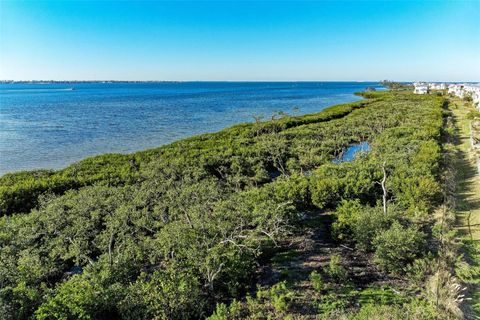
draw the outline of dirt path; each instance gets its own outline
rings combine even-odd
[[[453,100],[449,107],[453,112],[457,129],[456,136],[457,136],[455,164],[457,170],[456,209],[456,228],[465,239],[471,243],[470,248],[465,248],[465,255],[472,265],[480,265],[480,255],[477,248],[480,246],[480,175],[478,171],[478,159],[471,145],[470,136],[470,120],[465,117],[469,112],[475,109],[461,100]],[[472,285],[470,306],[473,307],[475,313],[480,313],[480,279],[478,279],[477,284]]]
[[[308,318],[313,317],[316,313],[315,307],[312,303],[316,294],[309,279],[311,272],[315,270],[323,276],[327,277],[324,270],[333,255],[339,255],[341,259],[341,264],[347,271],[347,279],[339,286],[350,285],[352,289],[361,290],[372,286],[381,287],[402,284],[401,280],[392,278],[379,271],[377,267],[372,262],[372,255],[340,245],[333,241],[330,233],[332,221],[332,216],[328,213],[308,212],[298,229],[300,233],[292,235],[289,242],[282,245],[281,251],[274,256],[271,263],[261,267],[257,275],[258,283],[263,286],[270,286],[280,281],[286,281],[296,293],[292,313]]]
[[[457,195],[456,199],[457,217],[457,229],[464,235],[469,237],[475,241],[480,241],[480,177],[477,166],[477,159],[470,143],[470,120],[466,119],[466,114],[475,109],[461,101],[453,101],[453,105],[451,109],[453,112],[458,130],[457,134],[458,138],[457,147],[457,156],[455,160],[457,171]]]

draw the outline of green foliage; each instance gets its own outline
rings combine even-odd
[[[330,314],[344,314],[345,310],[350,304],[353,299],[353,295],[349,292],[345,294],[339,294],[334,292],[330,292],[330,293],[322,295],[316,304],[317,311],[320,315],[324,315],[326,319],[330,319]]]
[[[401,273],[405,272],[405,267],[414,261],[415,258],[422,254],[422,250],[425,245],[425,234],[417,230],[414,226],[408,227],[403,227],[399,222],[394,222],[388,230],[384,231],[376,236],[373,242],[376,249],[375,254],[376,260],[381,267],[390,272],[397,273]]]
[[[390,90],[413,90],[413,85],[409,83],[396,82],[394,81],[385,80],[381,81],[381,83],[383,86]]]
[[[366,305],[370,304],[377,305],[396,304],[400,304],[406,300],[406,298],[400,295],[389,288],[370,287],[359,292],[358,295],[358,302],[362,305]]]
[[[383,208],[380,204],[374,207],[366,206],[362,206],[358,200],[343,201],[337,209],[335,213],[337,219],[333,224],[333,231],[336,238],[342,241],[349,241],[355,243],[361,250],[369,251],[373,250],[372,242],[376,235],[389,227],[394,218],[398,213],[396,206],[388,206],[387,213],[383,213]]]
[[[388,228],[396,212],[392,206],[388,207],[387,211],[385,214],[382,207],[379,205],[375,207],[365,207],[354,220],[352,225],[353,237],[359,248],[366,251],[370,251],[373,250],[372,241],[379,233]]]
[[[186,272],[179,273],[177,269],[169,268],[169,269],[156,271],[151,275],[142,274],[137,281],[128,288],[125,298],[120,304],[120,310],[123,318],[128,319],[188,319],[202,313],[203,308],[202,289],[196,278]]]
[[[363,209],[363,207],[358,199],[354,200],[343,200],[337,208],[335,214],[336,219],[332,226],[332,230],[335,238],[341,241],[347,241],[352,240],[353,234],[353,228],[360,215],[360,213]]]
[[[91,273],[80,275],[74,275],[66,281],[58,285],[58,287],[48,295],[43,303],[35,313],[35,319],[94,319],[113,318],[118,317],[116,303],[121,293],[120,288],[114,286],[110,286],[102,273]]]
[[[430,320],[439,319],[439,316],[435,310],[434,306],[431,305],[420,300],[415,300],[409,304],[399,305],[380,305],[368,304],[364,306],[358,312],[345,317],[354,320],[382,320],[386,319],[397,320],[417,320],[415,319]]]
[[[315,270],[310,273],[310,281],[312,285],[312,286],[316,292],[320,292],[323,290],[324,286],[323,278],[322,278],[321,274]]]
[[[28,318],[35,310],[38,306],[38,302],[43,294],[42,290],[45,287],[39,288],[28,286],[25,281],[17,283],[16,287],[7,286],[0,288],[0,318],[3,319],[16,319],[14,318],[24,319]]]
[[[422,286],[426,280],[428,275],[433,274],[434,269],[436,265],[436,263],[433,256],[431,254],[424,258],[415,259],[412,264],[406,266],[406,273],[410,281],[418,286]]]
[[[231,318],[229,314],[229,308],[224,303],[220,303],[216,305],[216,308],[213,314],[206,319],[210,320],[227,320],[230,318]]]
[[[211,316],[206,319],[211,320],[230,320],[245,319],[248,312],[247,308],[238,301],[234,299],[228,306],[223,303],[216,304],[216,308],[214,312]]]
[[[62,194],[69,190],[96,183],[100,183],[106,185],[119,185],[134,181],[138,170],[134,155],[105,154],[100,156],[86,159],[70,166],[63,170],[55,172],[40,170],[42,171],[23,172],[10,174],[0,177],[0,216],[17,212],[27,212],[37,206],[40,195],[49,193],[56,194]]]
[[[341,281],[339,282],[346,280],[347,276],[347,271],[341,264],[341,259],[340,255],[336,254],[332,255],[328,265],[325,270],[326,274],[332,279],[335,281]]]
[[[7,174],[0,178],[0,315],[7,319],[72,319],[122,318],[131,319],[193,319],[205,317],[217,306],[216,316],[222,318],[279,318],[288,316],[293,291],[282,282],[270,288],[260,288],[258,296],[247,298],[245,303],[234,300],[248,293],[260,256],[284,239],[302,218],[301,211],[335,209],[334,233],[340,241],[350,242],[367,251],[375,248],[379,264],[392,272],[396,261],[408,266],[417,256],[423,236],[412,227],[403,228],[393,221],[410,222],[429,215],[439,200],[439,171],[443,100],[439,97],[393,92],[370,92],[367,100],[333,107],[316,114],[294,117],[282,115],[271,120],[238,125],[213,134],[206,134],[186,139],[158,148],[127,155],[110,154],[89,158],[58,171],[36,171]],[[331,162],[350,145],[367,140],[372,150],[353,161],[338,164]],[[338,282],[346,280],[346,270],[340,265],[340,256],[334,256],[325,270],[325,275]],[[382,163],[386,163],[388,212],[384,215],[379,204],[382,194]],[[311,280],[316,290],[321,290],[321,276],[313,274]],[[331,304],[346,305],[345,301],[332,298]],[[227,306],[216,302],[234,301]],[[292,259],[289,254],[277,258]]]
[[[472,120],[476,119],[480,119],[480,111],[476,111],[476,110],[474,111],[469,111],[466,116],[466,118]]]
[[[463,101],[469,102],[473,102],[473,100],[472,93],[468,92],[469,93],[465,93],[463,99],[465,100]]]
[[[247,295],[246,302],[242,303],[234,299],[231,304],[228,306],[222,303],[217,304],[215,310],[208,320],[241,319],[291,319],[291,318],[288,312],[294,295],[293,291],[287,286],[286,282],[282,281],[268,288],[257,287],[257,292],[255,298]]]
[[[270,303],[277,312],[282,312],[287,310],[292,296],[292,292],[288,289],[285,281],[278,283],[274,285],[269,289],[265,290],[263,289],[259,289],[256,296],[258,300],[263,301]]]

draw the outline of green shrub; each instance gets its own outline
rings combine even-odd
[[[422,254],[422,250],[425,245],[425,234],[419,231],[414,227],[404,227],[398,222],[394,222],[390,228],[382,232],[376,236],[373,242],[375,249],[375,260],[384,270],[394,273],[404,273],[407,265],[413,262],[415,258]]]
[[[290,304],[291,300],[293,296],[293,292],[288,288],[286,282],[282,281],[274,285],[269,289],[261,289],[257,291],[257,299],[260,299],[270,303],[277,312],[283,312],[287,310]]]
[[[352,296],[348,294],[346,295],[340,295],[332,292],[327,294],[322,295],[316,305],[317,312],[318,312],[322,319],[337,319],[338,316],[345,314],[345,310],[348,306],[352,300]],[[331,317],[330,315],[336,315]]]
[[[144,274],[133,284],[128,288],[128,292],[125,299],[120,303],[122,318],[127,319],[187,319],[192,318],[201,313],[203,307],[201,287],[195,277],[185,272],[179,273],[174,270],[159,270],[148,276]]]
[[[40,320],[59,319],[73,319],[85,320],[117,317],[115,295],[97,278],[88,278],[82,275],[74,275],[71,279],[61,284],[57,289],[54,295],[48,297],[35,313],[36,319]]]
[[[358,303],[363,306],[369,304],[378,305],[393,304],[397,304],[401,303],[405,301],[405,297],[395,292],[391,289],[387,287],[370,287],[363,290],[358,293]]]
[[[428,276],[432,274],[435,267],[436,263],[433,256],[430,255],[424,258],[416,259],[411,264],[407,265],[405,270],[409,280],[419,286],[423,285]]]
[[[374,207],[366,206],[362,206],[359,200],[342,201],[342,202],[335,212],[336,220],[333,224],[333,234],[338,240],[356,243],[358,248],[367,251],[373,251],[372,242],[376,235],[389,227],[394,218],[398,213],[394,205],[389,206],[386,213],[384,213],[382,205],[378,205]]]
[[[312,286],[316,292],[320,292],[323,290],[324,284],[323,279],[320,273],[319,273],[315,270],[310,273],[310,281],[312,285]]]
[[[339,254],[333,254],[331,258],[327,267],[326,268],[325,272],[330,276],[330,278],[336,281],[343,281],[345,280],[347,276],[347,272],[345,268],[341,265],[341,258]]]
[[[210,320],[228,320],[229,312],[229,310],[227,306],[223,303],[220,303],[216,305],[216,308],[214,312],[211,316],[206,319]]]
[[[480,119],[480,111],[476,111],[476,110],[474,111],[469,111],[466,116],[466,118],[472,120],[476,119]]]
[[[356,218],[352,227],[354,239],[360,249],[367,251],[372,251],[373,249],[372,241],[377,235],[389,227],[393,219],[392,213],[395,210],[391,206],[387,209],[387,213],[383,213],[383,209],[381,205],[374,207],[365,207]]]
[[[248,311],[246,306],[240,302],[234,299],[228,306],[223,303],[218,303],[214,312],[211,316],[206,319],[210,320],[223,320],[244,319]]]
[[[348,314],[344,319],[359,320],[421,320],[434,320],[439,319],[438,315],[435,311],[434,306],[419,300],[414,300],[413,302],[401,305],[386,305],[368,304],[364,306],[357,312]]]
[[[358,199],[354,200],[343,200],[337,208],[335,212],[335,217],[336,219],[332,225],[332,229],[333,235],[337,240],[350,242],[354,242],[353,235],[353,229],[355,222],[363,209],[363,207]]]

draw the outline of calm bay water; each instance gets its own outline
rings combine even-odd
[[[280,83],[222,82],[163,82],[159,83],[112,83],[0,84],[0,175],[7,172],[40,168],[61,168],[86,157],[103,153],[127,153],[157,146],[200,133],[213,132],[240,122],[252,122],[255,116],[270,117],[274,112],[283,111],[292,114],[303,114],[317,112],[331,105],[359,100],[353,93],[364,90],[367,86],[379,87],[379,83],[353,82],[284,82]]]

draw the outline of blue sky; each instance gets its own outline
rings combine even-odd
[[[193,2],[179,1],[40,1],[0,0],[0,79],[115,80],[248,80],[252,81],[325,80],[377,80],[480,81],[480,1],[310,1],[306,2],[202,1]]]

